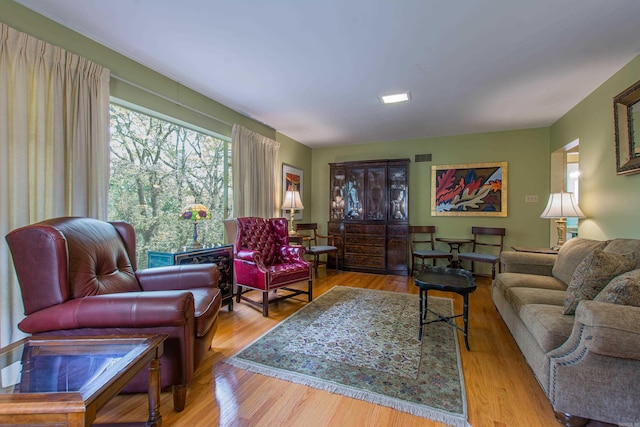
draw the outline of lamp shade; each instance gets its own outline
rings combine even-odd
[[[547,205],[540,218],[550,219],[551,218],[584,218],[585,216],[580,209],[576,200],[575,201],[574,193],[564,192],[559,193],[551,193]]]
[[[212,217],[210,210],[205,206],[201,204],[189,204],[182,209],[179,216],[183,219],[194,221],[206,220],[210,220]]]
[[[302,204],[299,191],[295,190],[296,191],[286,191],[284,200],[281,209],[290,210],[303,210],[304,208],[303,204]]]

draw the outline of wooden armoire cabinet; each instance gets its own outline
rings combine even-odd
[[[330,213],[328,227],[328,233],[333,236],[338,250],[339,265],[343,270],[385,274],[408,275],[408,185],[409,159],[396,159],[394,160],[376,160],[335,163],[330,163]]]

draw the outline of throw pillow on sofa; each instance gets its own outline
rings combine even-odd
[[[563,314],[574,314],[578,303],[583,300],[593,300],[600,292],[613,278],[630,270],[635,267],[635,257],[633,253],[619,255],[621,254],[606,252],[600,249],[595,249],[580,262],[573,275],[566,292],[564,302]]]
[[[569,240],[560,248],[557,258],[553,266],[552,273],[553,277],[560,280],[568,286],[579,264],[591,253],[596,249],[604,249],[609,241],[600,241],[577,237]],[[623,253],[632,252],[629,250]]]
[[[636,269],[620,275],[611,280],[599,294],[593,299],[596,301],[604,302],[622,305],[628,305],[640,307],[640,269]]]

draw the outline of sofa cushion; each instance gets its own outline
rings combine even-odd
[[[632,253],[622,255],[610,252],[606,252],[600,249],[595,249],[578,266],[568,286],[564,302],[564,314],[574,314],[578,303],[583,300],[591,300],[615,277],[632,269],[635,265],[635,255]]]
[[[532,274],[512,273],[500,273],[493,282],[493,286],[501,290],[501,292],[506,293],[511,288],[519,287],[539,289],[548,289],[565,291],[567,287],[566,284],[555,278],[550,276],[541,276]]]
[[[505,293],[505,297],[512,306],[515,311],[519,314],[521,307],[530,304],[539,304],[563,306],[565,294],[564,290],[541,289],[520,287],[514,287],[516,288],[511,288]]]
[[[617,238],[608,242],[607,246],[603,249],[607,252],[611,252],[615,253],[622,254],[633,252],[636,256],[636,264],[634,269],[640,269],[640,239],[627,239]]]
[[[640,307],[640,269],[636,269],[620,275],[609,282],[605,287],[594,299],[596,301],[611,303],[613,304],[628,305]]]
[[[529,304],[521,307],[520,314],[520,318],[527,327],[542,350],[546,353],[558,347],[564,343],[571,333],[574,322],[574,316],[569,316],[563,315],[563,307],[559,305],[533,304]]]
[[[608,241],[600,241],[578,237],[568,240],[560,249],[552,271],[553,276],[567,284],[569,284],[577,267],[586,256],[598,248],[602,249],[607,245]]]

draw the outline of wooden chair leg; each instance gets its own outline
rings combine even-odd
[[[241,302],[242,288],[240,285],[237,285],[236,302],[239,303]]]
[[[178,385],[172,385],[172,392],[174,408],[175,412],[179,412],[183,411],[186,403],[187,388],[187,384],[182,384]]]
[[[269,299],[268,292],[263,292],[263,301],[262,305],[263,311],[263,317],[268,317],[268,309]]]
[[[312,300],[312,280],[309,280],[308,283],[308,301],[311,302]]]

